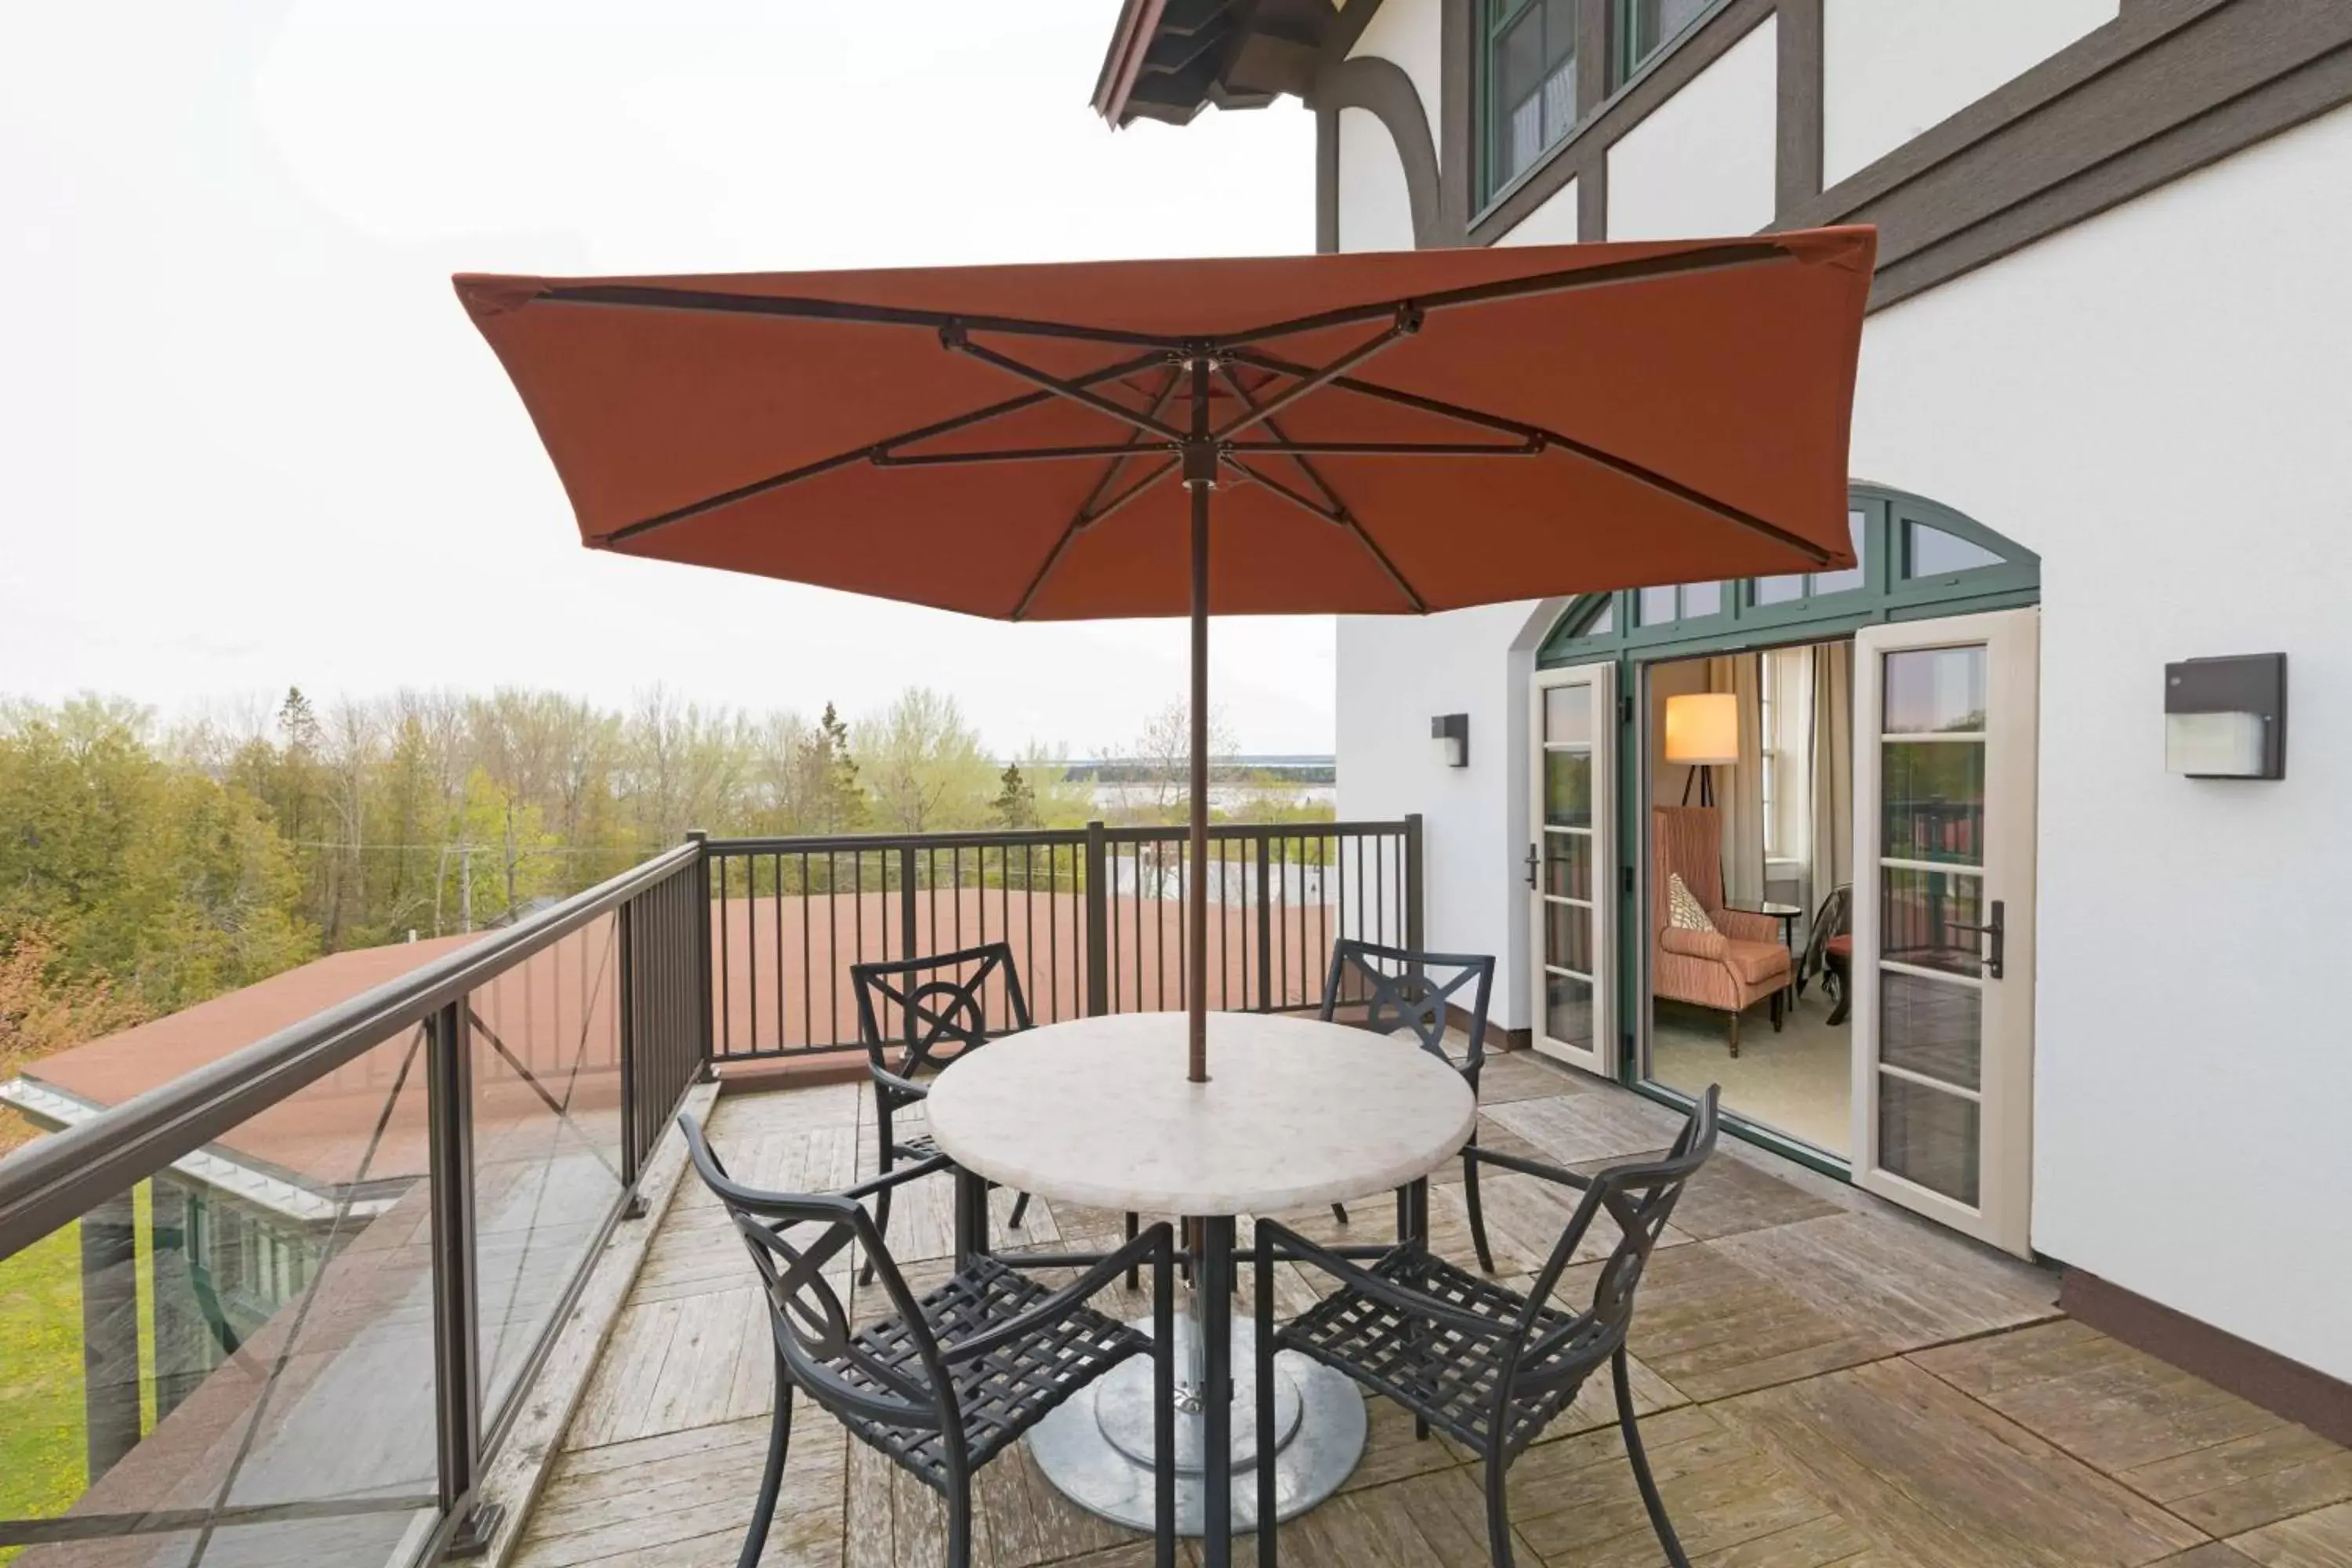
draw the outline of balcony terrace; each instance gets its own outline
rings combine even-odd
[[[50,1286],[81,1374],[70,1391],[0,1388],[0,1446],[45,1422],[79,1435],[92,1481],[0,1530],[20,1565],[414,1563],[447,1550],[526,1567],[732,1563],[760,1476],[771,1397],[762,1298],[720,1211],[686,1171],[671,1113],[697,1110],[737,1176],[756,1185],[824,1191],[873,1170],[875,1133],[844,968],[850,961],[1001,939],[1013,942],[1038,1020],[1172,1004],[1183,963],[1176,833],[1103,830],[932,838],[693,844],[163,1088],[59,1126],[0,1168],[0,1280]],[[1690,1189],[1646,1275],[1630,1342],[1652,1462],[1694,1562],[1720,1568],[2224,1568],[2352,1565],[2352,1453],[2061,1317],[2052,1273],[1982,1250],[1832,1180],[1728,1141]],[[1272,1011],[1314,1007],[1336,935],[1419,938],[1419,832],[1413,823],[1219,827],[1209,876],[1212,1002]],[[1376,1401],[1369,1450],[1337,1497],[1283,1529],[1286,1563],[1415,1567],[1486,1562],[1478,1471]],[[929,1496],[803,1401],[767,1563],[857,1565],[938,1562],[942,1518]],[[1519,1554],[1529,1564],[1651,1564],[1659,1561],[1606,1408],[1591,1389],[1511,1472]],[[1664,1146],[1680,1117],[1652,1100],[1516,1052],[1491,1058],[1481,1090],[1481,1143],[1586,1170]],[[1150,1546],[1066,1502],[1017,1447],[979,1476],[979,1563],[1140,1568]],[[1500,1274],[1521,1286],[1564,1220],[1553,1189],[1490,1173],[1485,1201]],[[932,1178],[902,1189],[890,1239],[917,1288],[948,1268],[950,1184]],[[996,1194],[998,1245],[1068,1251],[1116,1238],[1120,1217],[1036,1198],[1017,1231]],[[1469,1262],[1457,1170],[1435,1178],[1433,1245]],[[1314,1285],[1286,1264],[1277,1294],[1295,1310]],[[1311,1236],[1337,1231],[1320,1211],[1279,1216]],[[1386,1205],[1366,1205],[1351,1229],[1379,1238]],[[10,1098],[35,1103],[38,1066]]]

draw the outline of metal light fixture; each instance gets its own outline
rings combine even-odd
[[[1668,763],[1684,765],[1694,771],[1685,779],[1684,804],[1688,804],[1692,778],[1697,779],[1701,805],[1714,805],[1710,769],[1715,766],[1735,764],[1739,761],[1738,696],[1732,693],[1706,692],[1668,696],[1664,706],[1664,759]]]
[[[1454,768],[1467,767],[1468,718],[1465,712],[1433,717],[1431,721],[1431,736],[1438,742],[1444,765]]]
[[[2166,764],[2168,771],[2189,777],[2278,780],[2284,777],[2285,706],[2285,657],[2283,653],[2191,659],[2166,666]]]

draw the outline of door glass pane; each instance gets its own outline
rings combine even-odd
[[[1549,831],[1544,834],[1545,850],[1544,892],[1551,895],[1590,900],[1591,897],[1592,839],[1588,833]]]
[[[1866,562],[1864,555],[1866,511],[1853,509],[1849,512],[1849,541],[1858,564],[1853,568],[1813,574],[1811,590],[1817,595],[1841,592],[1862,587],[1864,584]]]
[[[1879,1164],[1886,1171],[1973,1207],[1979,1202],[1980,1131],[1980,1107],[1973,1100],[1883,1073],[1879,1079]]]
[[[1905,525],[1905,574],[1909,577],[1931,576],[1979,569],[2003,563],[2001,556],[1961,537],[1923,523],[1910,522]]]
[[[1550,966],[1576,971],[1588,975],[1593,972],[1591,935],[1591,910],[1584,906],[1549,901],[1545,902],[1546,933],[1546,962]]]
[[[1881,971],[1880,1052],[1884,1063],[1972,1089],[1981,1088],[1982,993],[1974,986],[1939,982],[1895,971]]]
[[[1637,596],[1638,624],[1643,626],[1668,624],[1676,618],[1677,595],[1675,587],[1672,585],[1641,588]]]
[[[1792,602],[1803,596],[1805,578],[1801,574],[1787,574],[1755,579],[1755,604],[1767,605]]]
[[[1981,644],[1957,647],[1901,650],[1884,656],[1885,689],[1883,728],[1887,735],[1982,732],[1987,715],[1987,649]]]
[[[1709,616],[1721,613],[1723,584],[1719,582],[1704,582],[1684,585],[1682,606],[1684,616],[1690,618]]]
[[[1549,826],[1585,827],[1591,826],[1591,758],[1590,752],[1579,751],[1548,751],[1544,756],[1545,785],[1545,820]]]
[[[1982,935],[1967,928],[1984,924],[1981,879],[1976,873],[1931,871],[1885,867],[1881,871],[1882,956],[1886,961],[1972,977],[1982,974]]]
[[[1884,742],[1882,755],[1883,854],[1886,858],[1982,864],[1986,749],[1983,742]]]
[[[1579,684],[1547,688],[1544,699],[1544,742],[1549,744],[1589,745],[1591,742],[1591,691],[1589,686]]]
[[[1563,1044],[1589,1049],[1594,1047],[1594,1000],[1592,984],[1589,980],[1547,972],[1545,978],[1546,1012],[1545,1027],[1548,1037]]]

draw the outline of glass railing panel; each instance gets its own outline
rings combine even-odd
[[[0,1262],[0,1560],[28,1568],[121,1564],[244,1565],[392,1561],[431,1531],[437,1488],[425,1034],[409,1028],[245,1121],[152,1177],[94,1203],[74,1220]],[[72,1121],[74,1107],[61,1098],[36,1121]]]
[[[467,1032],[471,1061],[476,1223],[484,1409],[495,1419],[549,1332],[615,1210],[623,1190],[619,966],[616,919],[607,914],[556,942],[474,990]]]

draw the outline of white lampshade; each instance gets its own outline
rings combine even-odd
[[[1739,761],[1738,699],[1735,694],[1712,692],[1668,696],[1665,705],[1664,755],[1667,763],[1692,766],[1731,765]]]

